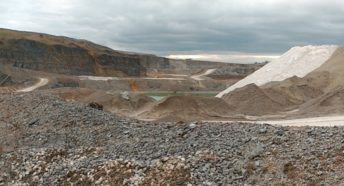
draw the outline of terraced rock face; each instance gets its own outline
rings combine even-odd
[[[44,43],[26,39],[9,39],[4,42],[1,46],[0,55],[0,59],[1,63],[6,64],[10,64],[16,67],[38,70],[46,70],[52,72],[62,73],[69,74],[85,74],[83,73],[91,74],[95,74],[95,62],[85,49],[78,47],[74,46],[52,45],[48,45]]]
[[[3,32],[7,33],[7,31],[0,30],[0,64],[9,64],[18,67],[42,71],[72,75],[93,75],[108,76],[112,75],[117,76],[138,76],[145,75],[145,68],[141,65],[139,56],[122,53],[118,53],[97,45],[91,43],[85,42],[89,47],[78,41],[66,38],[43,35],[37,36],[32,34],[22,33],[11,33],[4,36]],[[17,34],[25,37],[18,37]]]
[[[120,77],[133,76],[146,76],[152,73],[180,73],[185,74],[196,73],[204,69],[215,68],[230,67],[237,68],[237,65],[222,63],[196,61],[174,60],[147,54],[142,54],[118,51],[83,40],[78,40],[65,37],[60,37],[43,34],[8,30],[4,29],[0,29],[0,64],[7,64],[18,67],[41,71],[72,75],[118,76]],[[248,75],[244,69],[240,77]],[[243,68],[251,68],[251,65],[244,65]]]

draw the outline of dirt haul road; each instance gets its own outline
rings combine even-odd
[[[246,121],[240,121],[240,122],[256,124],[267,124],[279,126],[290,126],[299,127],[308,126],[327,127],[340,126],[344,126],[344,116],[326,116],[322,117],[318,117],[302,118],[298,119],[278,120],[270,120],[254,121],[250,121],[244,120]],[[217,122],[222,123],[226,123],[237,122],[239,121],[206,121],[208,122],[212,122],[216,123]]]
[[[79,76],[79,79],[82,80],[88,80],[99,81],[118,80],[125,80],[138,79],[153,80],[151,79],[162,80],[178,80],[178,81],[182,80],[186,80],[187,75],[172,74],[168,74],[166,75],[174,76],[178,76],[178,78],[172,77],[174,78],[168,77],[162,77],[156,78],[152,77],[140,78],[132,78],[114,77],[109,77],[91,76]],[[208,75],[214,72],[217,69],[207,69],[204,73],[193,75],[188,77],[190,78],[197,81],[201,81],[204,80],[204,76]]]
[[[35,84],[29,87],[27,87],[23,89],[18,90],[15,92],[30,92],[36,89],[46,85],[49,81],[47,78],[39,78],[39,82],[38,82]]]
[[[190,78],[195,80],[200,81],[204,80],[204,76],[208,75],[214,72],[215,71],[217,70],[215,69],[209,69],[204,72],[205,73],[190,76]]]
[[[259,121],[250,122],[253,123],[263,124],[265,123],[274,125],[287,126],[295,126],[299,127],[304,126],[322,126],[326,127],[339,126],[344,126],[344,116],[328,116],[326,117],[321,117],[303,118],[299,119],[281,120]]]

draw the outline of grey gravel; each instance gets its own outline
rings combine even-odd
[[[198,122],[194,126],[189,123],[158,122],[146,122],[117,117],[108,113],[77,103],[67,103],[53,96],[37,92],[27,93],[0,94],[0,185],[155,185],[300,185],[344,185],[344,127],[302,127],[298,128],[251,124],[237,122],[231,123],[220,123]]]

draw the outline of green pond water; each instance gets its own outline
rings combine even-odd
[[[186,95],[192,96],[209,97],[213,97],[218,94],[216,93],[218,92],[180,92],[176,93],[170,92],[149,92],[151,93],[146,93],[146,95],[156,100],[157,101],[159,101],[165,98],[165,97],[174,96],[188,96]]]

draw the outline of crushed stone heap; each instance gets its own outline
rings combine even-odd
[[[59,98],[38,92],[26,93],[0,94],[0,185],[156,185],[245,185],[313,185],[317,184],[330,185],[342,185],[344,178],[344,168],[343,164],[344,148],[343,142],[344,128],[309,127],[297,128],[241,123],[215,123],[203,122],[186,123],[160,122],[154,123],[120,118],[82,104],[64,102]]]

